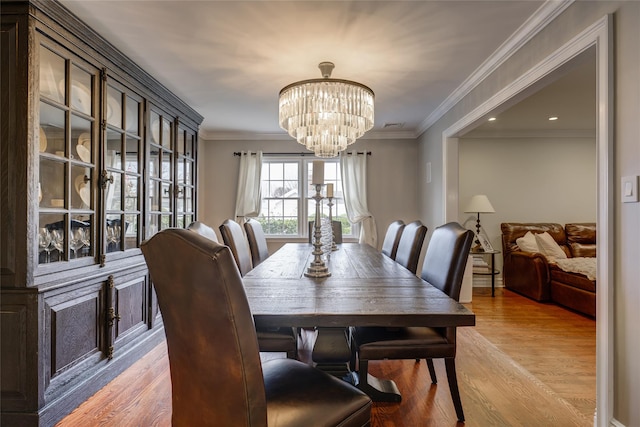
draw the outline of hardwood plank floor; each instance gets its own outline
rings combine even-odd
[[[376,376],[394,379],[403,394],[402,403],[375,403],[372,413],[372,426],[479,426],[592,426],[595,406],[595,321],[551,304],[540,304],[508,291],[498,289],[494,299],[485,288],[475,288],[471,307],[477,315],[477,327],[459,329],[458,354],[456,360],[459,385],[467,422],[463,424],[456,421],[442,361],[435,361],[439,384],[431,385],[425,362],[405,361],[384,361],[370,362],[370,372]],[[171,418],[171,390],[166,346],[161,344],[61,421],[57,426],[169,426]],[[301,343],[301,358],[307,358],[314,334],[308,332]]]
[[[539,303],[502,288],[496,290],[497,298],[492,299],[488,288],[476,288],[474,292],[473,301],[469,306],[476,314],[476,325],[474,329],[507,354],[541,381],[587,416],[593,418],[596,405],[596,324],[595,320],[551,303]]]

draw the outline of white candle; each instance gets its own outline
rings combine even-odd
[[[333,198],[333,185],[332,183],[328,183],[326,189],[326,197],[329,198]]]
[[[315,185],[320,184],[324,184],[324,163],[323,161],[315,160],[317,161],[313,161],[313,166],[312,173],[313,171],[312,180],[312,184]]]

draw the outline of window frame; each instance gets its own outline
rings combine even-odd
[[[268,163],[298,163],[298,195],[296,196],[298,213],[297,217],[298,221],[297,234],[270,234],[268,229],[265,228],[265,237],[269,240],[275,241],[280,240],[292,241],[293,240],[308,240],[309,236],[308,227],[309,216],[315,215],[315,209],[309,201],[313,201],[312,196],[316,193],[311,193],[311,189],[309,169],[314,160],[321,160],[327,163],[335,163],[340,164],[340,158],[328,159],[321,159],[314,156],[286,155],[268,155],[264,154],[262,162],[263,171],[261,178],[261,185],[264,185],[264,166]],[[337,184],[341,183],[341,177],[339,174],[334,182],[333,215],[334,220],[337,219],[335,215],[338,203],[342,205],[342,209],[344,209],[344,201],[342,197],[335,197],[339,192],[342,193],[342,188],[337,188]],[[347,234],[343,232],[343,241],[357,241],[360,229],[358,224],[351,223],[351,233]],[[278,198],[266,197],[263,191],[262,200],[273,200]],[[262,208],[258,218],[266,218],[262,213]],[[323,188],[322,192],[327,191]]]

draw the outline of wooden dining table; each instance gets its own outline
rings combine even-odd
[[[396,327],[411,326],[452,327],[475,326],[475,316],[473,312],[369,245],[353,243],[343,243],[325,259],[325,263],[332,275],[322,278],[307,277],[304,273],[314,259],[312,246],[307,243],[287,243],[243,277],[245,290],[256,327],[290,327],[319,328],[313,359],[333,358],[339,361],[350,354],[348,336],[346,346],[336,350],[336,337],[344,339],[348,326],[377,326]],[[369,377],[373,388],[365,391],[378,401],[399,401],[399,393],[392,381]],[[320,349],[321,357],[316,357],[316,349]]]

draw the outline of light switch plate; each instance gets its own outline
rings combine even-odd
[[[621,178],[621,194],[623,203],[631,203],[639,201],[638,190],[638,176],[627,176]]]

